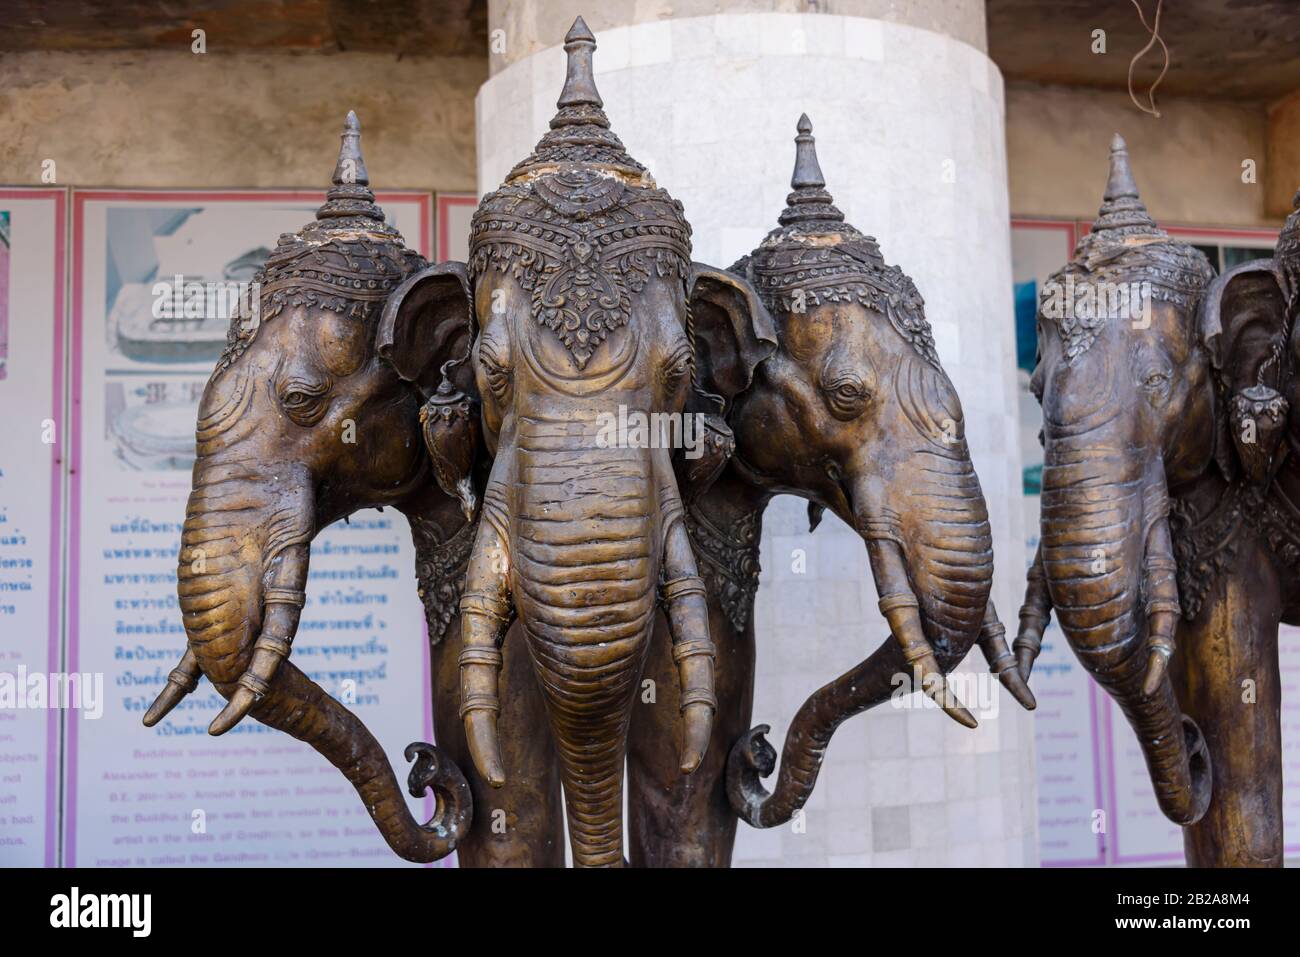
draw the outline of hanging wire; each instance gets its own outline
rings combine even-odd
[[[1151,34],[1151,39],[1130,61],[1128,73],[1128,90],[1133,103],[1141,110],[1158,118],[1162,114],[1155,108],[1154,95],[1156,89],[1168,71],[1170,60],[1168,47],[1158,33],[1163,0],[1157,0],[1153,26],[1148,24],[1138,0],[1130,0],[1137,10],[1142,26]],[[1147,94],[1149,106],[1144,105],[1138,101],[1133,89],[1133,73],[1138,61],[1158,42],[1162,48],[1164,59],[1162,70],[1150,88]]]

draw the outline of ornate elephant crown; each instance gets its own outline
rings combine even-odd
[[[259,325],[276,317],[287,306],[315,306],[364,320],[374,316],[392,291],[410,274],[427,264],[419,254],[406,246],[400,232],[386,222],[384,211],[375,202],[360,145],[360,127],[355,112],[349,112],[341,138],[340,152],[325,203],[317,210],[315,219],[295,232],[280,235],[277,247],[254,276],[254,286],[260,290],[259,315],[255,317],[248,303],[243,303],[232,318],[225,351],[217,367],[218,373],[238,358],[255,338]]]
[[[631,158],[610,126],[592,75],[593,36],[580,16],[564,39],[568,65],[565,84],[549,129],[530,156],[514,167],[502,187],[484,197],[473,217],[470,240],[470,282],[492,269],[509,274],[532,294],[532,318],[556,332],[580,370],[610,331],[627,323],[631,310],[630,293],[640,292],[651,275],[674,276],[686,288],[690,276],[691,232],[680,203],[656,185],[643,166]]]
[[[1065,284],[1068,279],[1096,284],[1135,281],[1150,282],[1151,297],[1193,311],[1215,274],[1205,256],[1193,246],[1173,238],[1157,226],[1141,200],[1131,172],[1125,140],[1117,133],[1111,143],[1110,174],[1102,205],[1090,231],[1077,242],[1071,262],[1052,275],[1044,286]],[[1103,315],[1078,315],[1073,309],[1052,318],[1060,328],[1068,363],[1091,347],[1107,317]]]
[[[940,365],[929,324],[924,315],[924,302],[911,279],[899,267],[886,264],[876,241],[845,222],[844,214],[832,203],[816,153],[811,121],[804,113],[797,122],[796,160],[786,207],[779,216],[779,227],[770,232],[757,249],[731,266],[730,271],[749,279],[772,314],[785,316],[824,303],[857,302],[885,316],[923,359],[938,369]]]

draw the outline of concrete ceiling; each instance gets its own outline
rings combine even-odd
[[[487,0],[205,0],[3,0],[0,4],[0,50],[80,50],[189,49],[193,29],[204,28],[209,53],[221,50],[284,51],[364,51],[430,56],[487,56]]]
[[[1156,91],[1157,104],[1161,93],[1270,101],[1300,90],[1300,2],[1296,0],[1164,0],[1159,32],[1171,52],[1169,70]],[[989,52],[1009,80],[1127,89],[1129,60],[1151,40],[1131,0],[987,0]],[[1164,59],[1158,43],[1139,60],[1133,81],[1139,99],[1158,75]],[[1106,30],[1107,54],[1091,53],[1093,30]],[[1138,0],[1149,25],[1153,22],[1157,0]]]

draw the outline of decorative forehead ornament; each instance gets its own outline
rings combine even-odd
[[[472,283],[493,269],[510,275],[530,294],[532,319],[555,332],[581,370],[610,331],[629,322],[632,293],[639,293],[652,275],[675,278],[686,291],[691,257],[691,231],[679,202],[657,186],[644,167],[630,157],[610,127],[592,75],[592,57],[597,43],[580,16],[566,35],[567,72],[556,115],[532,154],[512,169],[503,186],[482,199],[471,225],[469,272]]]
[[[1192,312],[1214,274],[1206,257],[1192,246],[1171,237],[1156,225],[1140,198],[1129,164],[1127,147],[1122,137],[1116,133],[1110,147],[1110,172],[1102,205],[1090,231],[1077,242],[1072,260],[1045,283],[1040,300],[1039,316],[1050,316],[1061,331],[1067,363],[1085,352],[1095,341],[1108,317],[1103,309],[1043,309],[1044,301],[1054,289],[1073,289],[1086,282],[1099,297],[1104,286],[1125,283],[1149,283],[1151,299],[1170,302]]]
[[[775,315],[786,317],[824,303],[857,302],[883,315],[925,361],[940,369],[931,330],[924,314],[924,302],[912,281],[899,267],[886,264],[876,241],[845,222],[844,214],[834,205],[818,161],[810,119],[804,113],[797,122],[796,160],[786,207],[779,216],[779,227],[770,232],[757,249],[729,268],[755,285],[765,305]]]
[[[340,150],[330,189],[314,220],[293,233],[281,234],[276,248],[253,276],[253,289],[260,293],[256,314],[245,301],[232,318],[225,351],[217,367],[218,372],[230,365],[252,342],[261,324],[272,320],[287,307],[314,306],[362,320],[377,316],[389,294],[412,272],[426,265],[421,255],[406,246],[400,233],[385,221],[384,211],[375,203],[360,145],[360,127],[355,112],[349,112],[341,137]]]

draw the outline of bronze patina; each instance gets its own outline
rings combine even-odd
[[[708,310],[693,308],[699,297],[742,286],[743,281],[691,262],[690,229],[681,207],[627,152],[611,128],[592,77],[593,37],[580,18],[564,40],[569,66],[551,130],[474,213],[464,283],[442,271],[415,279],[388,303],[395,320],[415,328],[429,298],[459,297],[476,324],[473,347],[464,357],[474,381],[439,388],[447,406],[481,405],[482,449],[468,453],[477,435],[463,415],[428,417],[425,434],[439,464],[438,481],[449,491],[473,476],[467,462],[492,458],[461,600],[460,708],[473,767],[492,788],[512,788],[511,761],[546,758],[537,728],[503,721],[502,665],[527,656],[545,705],[564,791],[573,861],[579,866],[623,865],[622,792],[627,735],[658,608],[667,615],[680,724],[674,773],[690,776],[705,755],[717,704],[705,588],[689,541],[678,478],[666,446],[602,441],[601,420],[627,414],[680,416],[697,394],[718,400],[730,393],[732,365],[757,362],[771,343],[751,311],[758,299],[743,292]],[[724,343],[738,358],[717,368],[696,361],[705,347],[722,354]],[[715,422],[711,472],[730,446]],[[533,844],[541,835],[514,831],[511,840]]]
[[[633,718],[631,766],[634,862],[663,865],[728,866],[738,817],[757,828],[783,824],[809,799],[834,730],[845,720],[896,695],[898,678],[933,697],[950,716],[971,727],[976,723],[943,679],[977,642],[1004,686],[1027,709],[1034,698],[1020,677],[989,598],[993,570],[991,536],[984,500],[969,457],[960,402],[940,363],[918,291],[903,270],[885,263],[875,240],[849,225],[826,189],[809,118],[798,120],[792,189],[776,229],[729,271],[755,290],[775,321],[777,348],[755,367],[748,383],[726,402],[725,418],[737,447],[718,480],[687,506],[687,524],[708,588],[711,633],[718,646],[718,711],[713,739],[700,769],[686,782],[672,778],[664,743],[674,737],[670,708],[640,707]],[[869,658],[810,696],[791,722],[774,793],[765,792],[759,779],[774,770],[776,754],[764,738],[767,725],[750,730],[755,649],[753,602],[759,579],[758,549],[763,511],[777,493],[807,498],[812,529],[828,509],[862,536],[891,635]],[[669,647],[661,634],[646,672],[663,684]]]
[[[1139,737],[1161,811],[1184,829],[1187,861],[1202,866],[1280,866],[1282,862],[1280,684],[1277,645],[1279,621],[1300,622],[1296,583],[1300,557],[1300,464],[1290,453],[1296,441],[1295,326],[1300,213],[1290,216],[1273,258],[1245,264],[1217,279],[1203,254],[1158,228],[1139,197],[1122,137],[1111,144],[1110,175],[1099,216],[1068,265],[1051,281],[1057,286],[1088,284],[1140,309],[1072,309],[1072,300],[1039,303],[1039,362],[1031,382],[1043,408],[1044,463],[1040,547],[1030,572],[1016,647],[1027,677],[1052,609],[1081,664],[1115,698]]]

